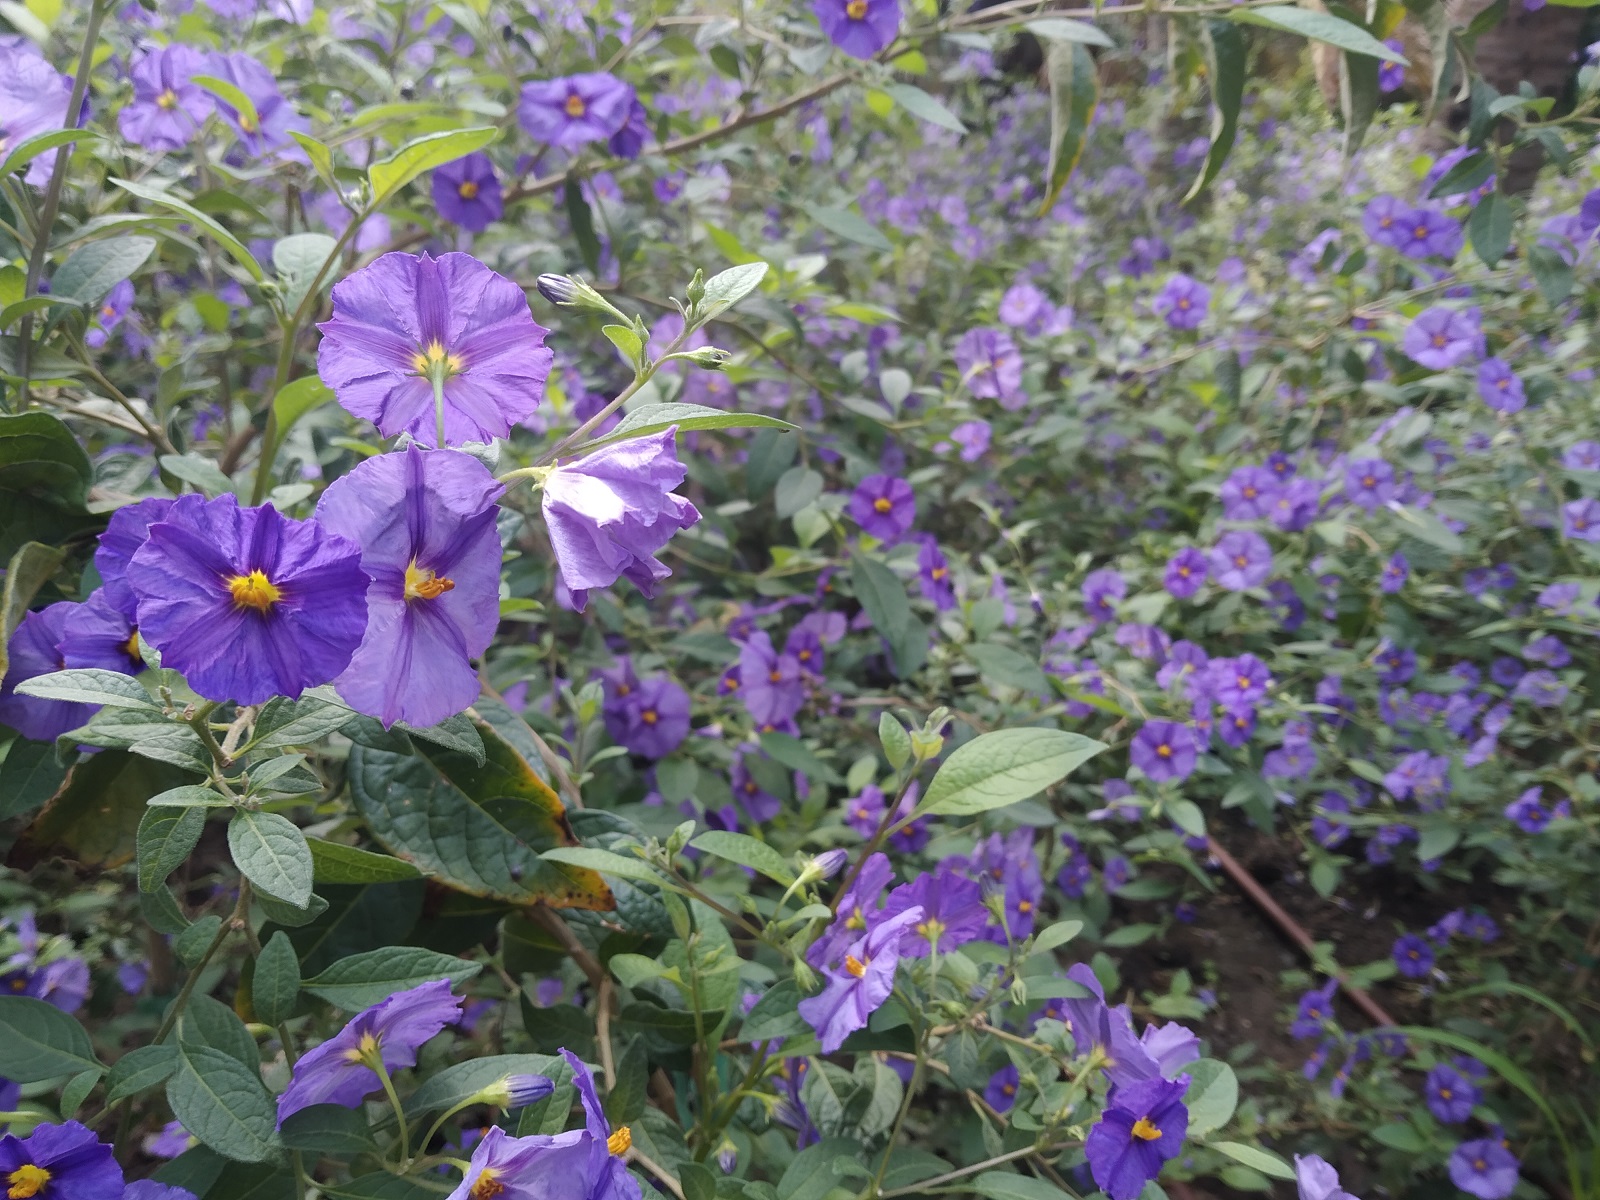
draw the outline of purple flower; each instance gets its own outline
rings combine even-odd
[[[750,819],[758,823],[770,820],[781,811],[782,805],[780,798],[764,790],[759,782],[749,771],[744,753],[734,759],[730,777],[733,794]]]
[[[1402,553],[1396,552],[1385,565],[1380,580],[1380,590],[1387,594],[1395,594],[1402,590],[1409,577],[1410,569],[1408,561]]]
[[[1519,1162],[1499,1137],[1487,1137],[1460,1144],[1449,1158],[1448,1169],[1451,1180],[1457,1187],[1481,1200],[1502,1200],[1513,1192],[1519,1179]]]
[[[1118,572],[1111,568],[1102,568],[1089,573],[1085,578],[1081,589],[1087,613],[1097,621],[1111,620],[1115,615],[1115,605],[1126,596],[1126,582]]]
[[[640,681],[632,678],[631,666],[626,668],[626,677],[609,688],[603,714],[608,734],[631,754],[653,759],[664,758],[682,743],[690,729],[690,700],[687,692],[667,675],[659,673]]]
[[[647,597],[653,597],[656,584],[670,576],[670,569],[654,557],[677,532],[697,522],[701,515],[692,503],[672,492],[687,475],[675,452],[676,425],[654,435],[631,439],[605,446],[573,464],[557,467],[544,480],[542,509],[563,582],[579,612],[585,607],[588,590],[605,588],[625,576]]]
[[[1166,590],[1177,599],[1187,599],[1193,596],[1205,582],[1209,568],[1209,561],[1202,551],[1189,547],[1181,550],[1170,559],[1165,569],[1163,580]]]
[[[503,214],[502,187],[487,153],[475,152],[439,167],[432,173],[431,190],[436,207],[442,218],[472,233],[481,232],[492,222],[500,219]]]
[[[1600,502],[1592,498],[1584,498],[1566,503],[1562,509],[1564,536],[1588,542],[1600,541]]]
[[[608,148],[612,154],[625,159],[633,159],[638,157],[649,135],[649,114],[640,101],[635,97],[630,104],[628,114],[623,124],[609,139]]]
[[[1298,1200],[1358,1200],[1354,1196],[1342,1189],[1336,1170],[1324,1160],[1316,1155],[1302,1156],[1296,1155],[1294,1160],[1298,1194]]]
[[[14,630],[8,645],[8,664],[0,684],[0,721],[30,739],[49,742],[62,734],[88,723],[98,710],[97,705],[42,699],[14,693],[17,685],[29,679],[59,671],[68,665],[60,648],[61,641],[75,625],[81,629],[80,616],[86,605],[63,601],[26,614]],[[135,669],[125,654],[109,653],[98,659],[86,655],[73,665],[100,667],[132,674]]]
[[[418,1048],[461,1018],[461,999],[451,994],[450,980],[430,981],[394,995],[354,1017],[338,1034],[305,1054],[295,1065],[289,1086],[277,1099],[278,1125],[299,1110],[318,1104],[334,1104],[349,1108],[358,1108],[365,1097],[383,1086],[374,1067],[378,1062],[389,1073],[415,1065]]]
[[[1023,366],[1021,355],[1008,333],[988,327],[977,327],[964,334],[954,349],[954,357],[963,381],[974,397],[998,400],[1003,408],[1014,411],[1023,407],[1027,398],[1021,389]]]
[[[509,435],[512,425],[531,415],[541,399],[554,353],[542,344],[547,330],[533,321],[523,289],[467,254],[449,253],[437,257],[396,252],[384,255],[344,279],[332,291],[333,317],[318,327],[324,333],[318,356],[318,373],[352,415],[373,421],[385,438],[406,432],[425,446],[438,446],[442,424],[444,445],[488,441]]]
[[[179,1121],[170,1121],[159,1132],[143,1139],[142,1146],[145,1152],[153,1157],[169,1159],[178,1157],[197,1143]]]
[[[134,624],[107,601],[103,588],[95,591],[88,600],[69,612],[62,624],[57,649],[60,660],[67,668],[96,667],[136,675],[143,667]]]
[[[1590,440],[1581,440],[1574,443],[1565,450],[1562,457],[1562,466],[1573,471],[1600,471],[1600,443]]]
[[[1003,295],[997,308],[997,316],[1005,324],[1013,328],[1026,329],[1040,313],[1046,302],[1044,292],[1025,280],[1012,284]]]
[[[1438,1064],[1430,1070],[1424,1084],[1425,1099],[1430,1112],[1441,1122],[1452,1124],[1463,1122],[1469,1118],[1481,1095],[1480,1090],[1448,1064]]]
[[[1268,516],[1278,528],[1291,532],[1298,532],[1306,528],[1317,515],[1321,504],[1321,486],[1317,481],[1303,478],[1295,478],[1287,481],[1279,488],[1272,501]]]
[[[1290,1035],[1297,1038],[1314,1037],[1324,1032],[1325,1023],[1333,1018],[1333,1000],[1338,988],[1338,981],[1330,978],[1322,988],[1308,990],[1299,998],[1296,1018],[1289,1027]]]
[[[989,422],[981,420],[971,420],[959,424],[951,431],[950,440],[960,447],[960,459],[969,463],[979,460],[989,447],[992,435],[992,428]]]
[[[922,873],[912,882],[896,889],[889,894],[882,916],[887,920],[911,908],[921,909],[923,916],[902,940],[901,951],[906,957],[928,957],[931,951],[946,954],[981,936],[985,928],[987,915],[980,885],[945,863],[934,874]]]
[[[1218,702],[1231,712],[1241,713],[1251,709],[1264,698],[1272,680],[1271,672],[1256,656],[1247,653],[1233,658],[1219,658],[1211,660],[1208,671],[1211,688]]]
[[[1402,201],[1392,195],[1379,195],[1369,202],[1363,213],[1363,227],[1368,237],[1376,243],[1394,249],[1399,249],[1403,242],[1405,228],[1413,220],[1413,210]]]
[[[885,543],[897,542],[911,528],[916,516],[916,503],[913,489],[905,479],[883,474],[872,474],[863,479],[852,494],[849,511],[851,516],[866,533]]]
[[[805,692],[799,661],[792,655],[781,654],[773,647],[769,635],[763,631],[756,631],[741,646],[739,665],[741,683],[740,695],[753,720],[762,731],[770,731],[788,723],[804,704]]]
[[[361,567],[361,547],[312,520],[286,519],[271,506],[241,509],[231,494],[199,506],[173,505],[164,521],[154,524],[128,567],[127,579],[138,598],[138,625],[143,638],[162,653],[164,666],[182,672],[195,691],[209,699],[257,705],[276,695],[298,697],[304,689],[333,681],[348,665],[366,630],[368,577]]]
[[[1359,459],[1349,463],[1345,469],[1344,492],[1347,501],[1369,512],[1388,503],[1395,498],[1397,492],[1394,471],[1391,465],[1380,459]]]
[[[92,1130],[77,1122],[71,1121],[61,1125],[39,1125],[24,1139],[8,1133],[0,1141],[0,1178],[10,1183],[6,1194],[16,1200],[121,1200],[125,1186],[122,1172],[114,1158],[111,1146],[100,1143]]]
[[[823,1054],[835,1053],[850,1033],[865,1027],[870,1016],[891,994],[901,941],[908,930],[924,918],[921,908],[911,907],[891,918],[869,919],[867,934],[847,947],[841,968],[827,970],[824,991],[800,1002],[798,1012],[817,1032]]]
[[[184,1188],[166,1184],[149,1179],[129,1183],[122,1195],[122,1200],[196,1200],[194,1193]]]
[[[369,458],[329,487],[318,502],[317,517],[328,530],[361,546],[361,567],[372,580],[367,590],[367,625],[364,639],[334,686],[354,710],[378,718],[386,728],[399,719],[418,727],[432,726],[469,707],[479,696],[480,684],[471,660],[484,654],[499,622],[500,545],[496,527],[497,501],[505,490],[476,458],[453,450],[423,451],[413,444],[404,451]]]
[[[1160,1173],[1165,1163],[1179,1154],[1186,1136],[1189,1117],[1182,1100],[1190,1079],[1184,1075],[1177,1080],[1153,1079],[1118,1087],[1110,1094],[1108,1105],[1084,1144],[1094,1181],[1111,1200],[1134,1200]]]
[[[1435,305],[1421,313],[1412,321],[1403,338],[1402,348],[1407,355],[1423,366],[1436,370],[1444,370],[1464,363],[1483,355],[1483,339],[1478,309],[1472,309],[1462,312]]]
[[[1378,81],[1380,93],[1384,95],[1390,95],[1400,90],[1405,84],[1405,68],[1399,63],[1385,60],[1380,64]],[[1383,43],[1395,53],[1403,53],[1403,44],[1397,38],[1387,38]]]
[[[592,72],[524,84],[518,106],[518,118],[524,129],[534,140],[569,151],[589,143],[607,141],[625,126],[635,99],[634,89],[610,73]]]
[[[1152,303],[1157,315],[1162,316],[1171,328],[1181,330],[1197,329],[1204,319],[1211,297],[1210,288],[1183,273],[1176,273],[1169,278]]]
[[[1497,412],[1511,414],[1521,411],[1525,407],[1526,399],[1522,382],[1505,361],[1497,357],[1489,357],[1480,364],[1477,375],[1477,382],[1480,396],[1488,407]]]
[[[898,33],[901,17],[899,0],[813,0],[812,10],[825,36],[837,47],[850,56],[864,60],[872,58],[892,42]]]
[[[1007,1063],[993,1074],[984,1090],[984,1099],[995,1112],[1007,1113],[1014,1105],[1020,1081],[1019,1071],[1014,1064]]]
[[[208,60],[206,73],[231,83],[249,98],[255,109],[254,116],[239,111],[224,101],[215,101],[216,110],[238,134],[240,144],[253,158],[292,144],[291,131],[307,131],[309,126],[282,95],[271,72],[261,63],[244,53],[212,54]],[[300,156],[297,147],[292,154]]]
[[[1553,815],[1542,805],[1542,788],[1537,785],[1526,790],[1504,808],[1504,816],[1525,832],[1531,834],[1541,833],[1550,823]]]
[[[1423,938],[1410,934],[1406,934],[1397,939],[1392,948],[1391,956],[1400,974],[1410,978],[1425,978],[1431,971],[1435,961],[1433,949]]]
[[[137,616],[137,598],[127,580],[127,568],[134,554],[146,541],[150,524],[166,519],[175,506],[191,511],[205,504],[204,496],[192,493],[175,499],[163,497],[150,498],[117,510],[111,515],[106,529],[100,536],[93,560],[102,582],[102,591],[107,601],[131,621]]]
[[[1247,530],[1235,530],[1224,534],[1210,553],[1209,569],[1218,585],[1230,591],[1241,591],[1258,586],[1265,582],[1271,572],[1272,558],[1270,547],[1260,534]]]
[[[208,74],[206,58],[198,51],[180,43],[145,52],[130,72],[135,98],[119,113],[118,123],[122,136],[151,151],[175,151],[184,147],[215,108],[212,96],[192,82],[192,76]]]
[[[918,582],[923,596],[934,604],[938,611],[943,612],[955,607],[956,601],[948,561],[940,550],[935,540],[928,536],[922,543],[918,556]]]
[[[560,1052],[569,1065],[584,1110],[585,1128],[557,1134],[512,1137],[497,1126],[491,1127],[475,1148],[464,1178],[447,1200],[546,1200],[556,1193],[585,1200],[640,1200],[641,1188],[627,1169],[625,1156],[633,1144],[629,1126],[611,1127],[598,1098],[591,1069],[564,1047]]]
[[[1130,748],[1130,761],[1154,782],[1185,779],[1193,772],[1197,759],[1197,747],[1192,732],[1186,727],[1173,721],[1148,721],[1133,739]]]
[[[67,109],[70,102],[71,79],[58,72],[37,51],[33,45],[19,37],[0,38],[0,156],[7,155],[23,143],[41,134],[67,126]],[[30,185],[43,187],[51,177],[56,156],[52,151],[34,157],[23,179]]]
[[[1245,466],[1236,469],[1222,485],[1220,493],[1226,519],[1240,521],[1261,519],[1268,516],[1281,485],[1278,477],[1269,469],[1257,466]]]
[[[1411,210],[1407,219],[1399,224],[1396,248],[1410,258],[1421,259],[1432,257],[1454,258],[1464,244],[1460,223],[1435,209],[1418,208]]]

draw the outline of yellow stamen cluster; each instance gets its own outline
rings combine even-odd
[[[617,1128],[607,1139],[607,1148],[612,1155],[619,1156],[626,1154],[632,1146],[631,1130],[629,1126],[624,1125]]]
[[[569,117],[576,119],[584,116],[587,109],[586,104],[582,97],[575,93],[569,95],[564,106],[566,112]]]
[[[227,586],[236,605],[254,609],[264,614],[282,599],[282,591],[270,581],[262,570],[253,570],[245,575],[234,575],[227,580]]]
[[[158,107],[164,110],[170,110],[177,106],[178,100],[176,93],[170,87],[162,91],[156,98],[156,103]]]
[[[446,592],[453,590],[456,584],[450,579],[437,576],[432,570],[420,568],[414,560],[406,568],[404,579],[404,598],[408,601],[419,600],[434,600]]]
[[[483,1171],[473,1185],[469,1192],[469,1200],[493,1200],[503,1194],[507,1186],[499,1180],[497,1172],[492,1167]]]
[[[468,200],[475,199],[479,193],[479,186],[477,182],[470,180],[466,180],[459,184],[458,189],[458,195],[461,199]]]
[[[869,5],[867,0],[849,0],[846,6],[846,13],[852,20],[861,20],[866,17]]]
[[[880,514],[886,514],[892,511],[893,506],[892,501],[885,497],[879,497],[873,501],[873,507],[876,512]]]
[[[464,362],[460,355],[449,353],[439,340],[434,340],[413,355],[413,365],[417,374],[430,377],[440,373],[447,376],[459,373],[464,369]]]
[[[866,972],[867,962],[858,959],[854,956],[847,954],[845,960],[844,965],[847,972],[857,979],[863,978]]]
[[[1162,1135],[1161,1130],[1157,1127],[1146,1117],[1141,1117],[1133,1126],[1131,1131],[1134,1138],[1146,1141],[1158,1140]]]
[[[9,1187],[7,1193],[9,1200],[30,1200],[40,1194],[52,1177],[51,1172],[43,1168],[30,1163],[21,1165],[7,1176]]]

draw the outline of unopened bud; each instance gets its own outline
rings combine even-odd
[[[794,963],[793,976],[802,995],[808,995],[816,989],[817,983],[816,975],[803,959],[797,958]]]
[[[719,1167],[725,1175],[731,1175],[737,1166],[738,1160],[737,1147],[730,1141],[724,1140],[717,1153],[717,1161]]]
[[[697,270],[694,276],[688,285],[686,291],[686,296],[691,306],[698,305],[703,299],[705,292],[704,275],[702,270]]]
[[[843,868],[848,859],[848,853],[842,849],[834,849],[817,856],[812,862],[812,866],[818,873],[817,878],[822,879],[830,878]]]
[[[914,757],[918,763],[926,762],[938,756],[942,751],[944,744],[944,737],[936,732],[930,732],[925,729],[910,731],[910,738]]]
[[[537,290],[550,302],[561,305],[570,305],[576,302],[578,291],[573,279],[566,276],[550,273],[539,275],[536,281]]]
[[[544,1076],[529,1074],[511,1074],[483,1089],[479,1094],[480,1102],[493,1105],[509,1111],[526,1107],[550,1096],[554,1090],[553,1082]]]
[[[733,356],[727,351],[712,347],[706,347],[687,352],[685,356],[696,365],[704,369],[716,371],[724,370]]]

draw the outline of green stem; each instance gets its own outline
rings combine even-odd
[[[35,296],[49,250],[49,240],[59,209],[61,195],[76,142],[68,142],[57,149],[53,172],[46,188],[27,268],[24,296]],[[92,0],[83,43],[64,119],[68,123],[63,127],[71,128],[81,110],[87,90],[100,28],[108,7],[108,0]],[[30,386],[31,352],[33,313],[23,316],[19,332],[19,408],[27,407]]]
[[[404,1114],[403,1106],[398,1096],[392,1080],[378,1053],[374,1053],[368,1063],[378,1076],[384,1091],[396,1115],[398,1125],[401,1153],[402,1170],[409,1167],[411,1158],[410,1151],[409,1127]]]

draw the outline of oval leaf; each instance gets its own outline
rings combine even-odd
[[[264,812],[239,811],[230,823],[228,833],[229,843],[236,866],[260,890],[298,908],[305,908],[311,900],[313,882],[313,861],[305,837],[295,825],[280,815]]]
[[[940,768],[916,810],[916,815],[970,815],[1002,807],[1027,799],[1064,778],[1070,772],[1107,748],[1104,744],[1071,732],[1040,728],[999,730],[978,737],[955,750]]]

